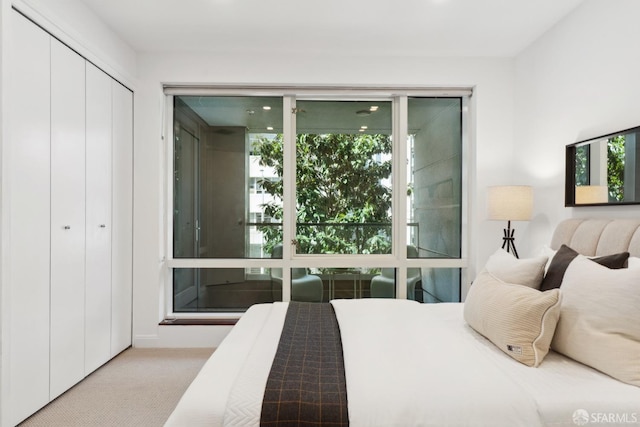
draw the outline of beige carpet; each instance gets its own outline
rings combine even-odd
[[[128,349],[31,417],[19,425],[23,427],[71,427],[114,426],[158,427],[163,425],[184,392],[204,363],[212,353],[212,349]]]

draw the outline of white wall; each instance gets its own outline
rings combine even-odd
[[[227,52],[219,54],[141,54],[139,58],[135,113],[136,119],[136,134],[134,178],[134,196],[136,203],[134,220],[134,341],[136,346],[171,346],[175,344],[165,331],[179,326],[157,326],[162,317],[164,302],[161,297],[166,271],[163,262],[163,214],[166,210],[163,204],[164,167],[163,142],[163,83],[268,84],[279,85],[352,85],[457,86],[476,87],[471,104],[472,117],[471,162],[475,162],[468,180],[469,184],[473,244],[469,251],[471,255],[471,279],[475,274],[475,262],[483,264],[490,253],[501,244],[502,223],[485,223],[485,190],[487,186],[499,184],[510,178],[509,164],[513,137],[513,61],[508,59],[442,59],[407,57],[308,56],[303,53],[289,57],[242,55]],[[211,339],[193,341],[193,345],[210,345]]]
[[[543,243],[548,243],[554,226],[563,218],[591,216],[620,217],[639,216],[640,206],[564,208],[564,193],[565,146],[574,142],[640,125],[638,101],[640,97],[640,54],[638,49],[640,4],[637,0],[587,0],[572,13],[517,57],[515,63],[515,128],[514,183],[530,184],[534,186],[534,219],[529,223],[517,223],[516,240],[522,256],[536,253]]]

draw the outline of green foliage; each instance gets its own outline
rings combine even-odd
[[[608,183],[609,201],[624,201],[624,177],[625,155],[625,135],[619,135],[612,138],[607,141],[607,175]]]
[[[378,160],[391,152],[391,139],[388,135],[346,134],[298,134],[296,144],[296,200],[298,253],[346,254],[389,253],[391,237],[391,189],[383,184],[383,180],[391,178],[391,160]],[[253,148],[254,154],[259,156],[262,165],[274,168],[278,176],[283,177],[283,148],[282,135],[278,135],[273,139],[261,138]],[[266,191],[275,197],[276,201],[263,206],[265,214],[277,219],[282,220],[283,181],[262,180],[261,184]],[[260,227],[266,238],[266,252],[282,241],[282,231],[273,227]]]
[[[589,145],[584,145],[576,148],[575,159],[575,165],[576,185],[589,185],[589,176],[588,172],[589,162]]]

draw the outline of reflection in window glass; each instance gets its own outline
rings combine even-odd
[[[282,199],[274,196],[273,188],[282,188],[282,97],[225,97],[175,96],[174,101],[174,177],[173,258],[269,258],[272,247],[281,239]],[[275,141],[266,157],[261,157],[259,148],[270,141]]]
[[[272,279],[268,273],[253,273],[241,268],[204,268],[200,269],[184,268],[174,268],[173,273],[173,311],[177,313],[184,312],[242,312],[254,304],[278,301],[282,300],[282,283]]]
[[[395,298],[395,268],[340,268],[323,267],[321,268],[292,268],[291,273],[292,282],[291,287],[291,297],[292,301],[311,302],[327,302],[334,299],[354,299],[375,297],[380,298]],[[282,281],[282,269],[272,269],[272,278]]]
[[[406,284],[407,290],[407,299],[414,300],[418,302],[425,303],[460,302],[460,286],[461,282],[460,277],[460,269],[432,268],[425,268],[411,267],[407,269],[407,280]],[[396,292],[396,269],[390,268],[382,268],[379,274],[375,275],[370,278],[370,292],[369,296],[373,298],[395,298]]]
[[[451,268],[421,268],[422,273],[421,288],[417,288],[416,297],[419,301],[426,303],[457,302],[461,302],[461,269]]]
[[[410,245],[418,249],[417,253],[407,255],[412,258],[459,258],[461,253],[462,179],[462,139],[461,98],[408,98],[408,181],[409,185],[407,238]]]

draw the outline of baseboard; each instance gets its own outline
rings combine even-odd
[[[158,325],[158,335],[140,335],[134,336],[134,341],[133,346],[139,348],[207,348],[218,347],[222,341],[231,330],[233,325]]]

